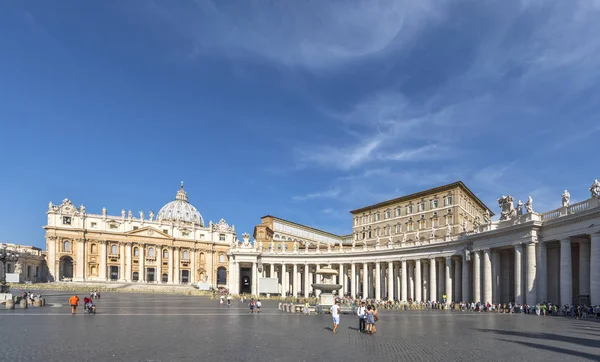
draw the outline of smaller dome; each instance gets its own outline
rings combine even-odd
[[[168,203],[162,207],[157,215],[157,220],[168,221],[179,221],[196,224],[204,228],[203,218],[196,208],[188,202],[188,198],[183,186],[183,181],[177,193],[175,200]]]

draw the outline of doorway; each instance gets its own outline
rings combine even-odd
[[[240,293],[245,293],[250,294],[252,291],[252,272],[251,268],[240,268]]]
[[[189,281],[189,271],[187,270],[182,270],[181,273],[181,281],[183,284],[187,284]]]
[[[148,268],[147,271],[147,282],[154,282],[155,280],[155,268]]]
[[[110,266],[110,279],[111,281],[115,281],[118,280],[119,276],[119,267],[117,266]]]

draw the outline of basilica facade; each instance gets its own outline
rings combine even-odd
[[[84,205],[78,207],[65,198],[60,205],[49,204],[47,214],[48,220],[45,230],[48,277],[49,281],[109,281],[176,284],[203,283],[214,288],[227,285],[228,265],[228,253],[230,246],[237,240],[234,226],[222,219],[217,223],[210,222],[206,226],[202,216],[189,201],[182,182],[174,200],[164,205],[156,215],[151,210],[146,216],[142,210],[135,215],[122,209],[119,215],[109,215],[104,207],[100,213],[88,213]]]
[[[339,236],[269,215],[264,217],[254,232],[255,242],[236,243],[229,253],[229,288],[232,293],[272,293],[307,297],[319,293],[311,285],[319,282],[315,272],[324,265],[338,270],[337,284],[343,285],[339,293],[356,297],[408,301],[469,301],[488,303],[506,303],[511,302],[533,304],[546,301],[558,304],[600,304],[600,183],[596,179],[589,189],[591,198],[572,204],[568,190],[556,198],[563,204],[560,208],[543,212],[535,211],[532,196],[527,197],[525,203],[509,195],[498,198],[499,220],[492,221],[493,212],[461,182],[446,185],[351,211],[353,234]],[[260,286],[277,284],[277,291]]]

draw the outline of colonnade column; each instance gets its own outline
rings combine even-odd
[[[307,298],[309,297],[310,283],[311,285],[309,278],[309,264],[305,264],[304,267],[304,297]]]
[[[514,256],[514,288],[515,304],[523,304],[522,291],[522,282],[521,284],[522,276],[522,245],[515,245]]]
[[[446,303],[448,304],[452,302],[453,301],[452,288],[452,258],[450,257],[446,257],[445,262],[445,285]]]
[[[119,246],[120,247],[119,254],[120,259],[119,276],[119,280],[121,281],[125,281],[126,271],[125,267],[126,253],[125,243],[120,241]]]
[[[408,279],[409,293],[408,297],[412,300],[414,301],[415,299],[415,290],[414,285],[415,287],[414,278],[414,266],[413,261],[409,261],[408,270]]]
[[[468,302],[472,301],[469,290],[469,264],[465,257],[464,259],[463,257],[462,266],[462,300],[466,302]]]
[[[389,260],[387,268],[388,275],[387,280],[388,278],[387,286],[388,300],[392,301],[393,299],[394,301],[394,281],[395,281],[394,277],[394,273],[393,262]]]
[[[489,249],[483,250],[483,303],[492,303],[492,275],[491,254],[491,250]]]
[[[369,296],[369,286],[368,269],[368,265],[367,263],[363,263],[363,285],[362,289],[363,299],[368,298]]]
[[[344,296],[346,293],[346,279],[344,273],[344,264],[340,263],[339,266],[339,284],[343,286],[342,287],[340,290],[341,295]]]
[[[415,267],[414,278],[415,282],[414,285],[415,295],[414,299],[417,303],[422,301],[422,289],[421,268],[421,262],[418,258],[415,262]]]
[[[429,260],[430,273],[429,271],[430,285],[430,300],[433,301],[437,301],[437,281],[436,266],[436,262],[435,258],[433,258]]]
[[[590,276],[595,276],[590,279],[590,301],[592,305],[600,305],[600,233],[596,233],[591,235],[590,250]]]
[[[423,292],[422,293],[422,297],[423,301],[431,300],[431,298],[429,295],[430,290],[429,289],[429,268],[426,260],[422,260],[422,288]]]
[[[495,249],[492,253],[492,299],[493,302],[501,302],[501,294],[500,277],[501,273],[500,262],[500,251]]]
[[[439,297],[439,301],[443,301],[443,297],[446,293],[445,272],[445,260],[444,258],[437,260],[438,264],[438,271],[437,269],[438,274],[439,292],[438,290]]]
[[[402,260],[401,263],[401,300],[406,302],[408,300],[407,295],[407,264],[406,260]]]
[[[289,288],[288,275],[287,268],[286,264],[281,264],[281,273],[282,287],[282,291],[281,293],[283,297],[287,296],[288,288]]]
[[[139,282],[144,282],[146,281],[145,262],[145,245],[140,243],[139,248]]]
[[[535,305],[537,302],[537,297],[536,280],[537,274],[536,251],[536,243],[528,243],[527,246],[527,267],[526,290],[526,301],[528,305]]]
[[[293,275],[292,284],[293,282],[293,294],[292,294],[295,298],[298,294],[299,289],[298,286],[298,266],[295,262],[293,265],[292,271]]]
[[[591,248],[590,243],[587,239],[579,242],[580,249],[579,256],[579,295],[590,295],[590,254]],[[600,277],[598,274],[594,277]]]
[[[560,243],[560,287],[561,305],[570,305],[573,303],[572,292],[572,272],[571,249],[571,241],[568,237],[561,240]]]
[[[270,278],[274,278],[275,276],[275,265],[276,264],[272,263],[270,265],[270,272],[269,276]]]
[[[454,259],[454,300],[458,302],[462,301],[462,276],[461,272],[462,270],[461,265],[461,261],[460,257],[458,257]]]
[[[473,301],[476,303],[481,301],[481,274],[480,253],[478,250],[473,253]]]
[[[252,280],[251,291],[251,295],[257,295],[258,292],[257,287],[258,280],[257,276],[258,276],[257,264],[256,262],[252,262]]]
[[[381,301],[381,264],[378,260],[375,264],[375,299],[379,301],[380,299]]]
[[[537,275],[538,283],[537,287],[538,297],[538,301],[542,302],[547,301],[547,248],[545,243],[539,241],[537,250],[538,258],[538,270]]]
[[[350,289],[351,295],[354,299],[355,298],[357,297],[356,282],[356,268],[355,263],[351,263],[351,268],[350,275],[351,273],[350,280],[350,284],[351,282]]]

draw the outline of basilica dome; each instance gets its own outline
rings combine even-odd
[[[183,182],[182,182],[179,190],[176,195],[176,199],[168,203],[162,207],[157,215],[157,220],[164,221],[178,221],[196,224],[203,227],[204,225],[203,219],[201,215],[194,206],[189,203],[186,192],[184,191]]]

